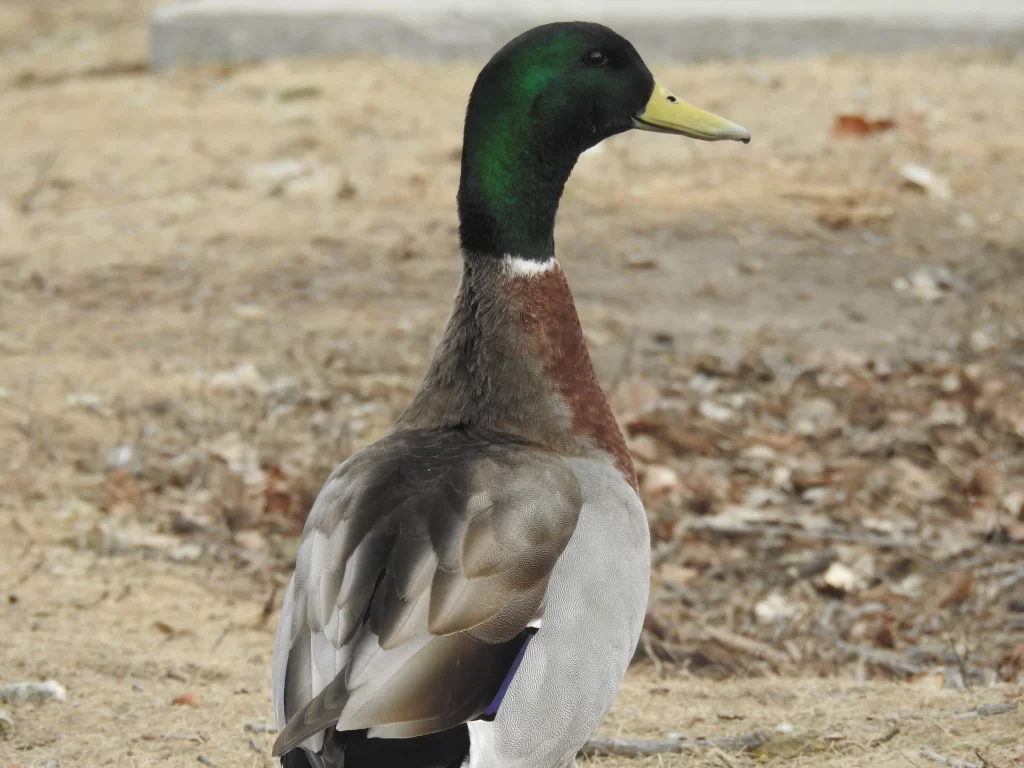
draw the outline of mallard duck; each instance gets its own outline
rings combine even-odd
[[[465,121],[458,205],[463,275],[449,322],[418,392],[385,438],[355,453],[331,474],[308,515],[279,621],[273,661],[273,703],[280,732],[273,750],[291,768],[561,768],[571,762],[610,708],[638,642],[647,604],[650,562],[648,525],[630,455],[592,366],[567,281],[554,255],[553,227],[562,190],[580,154],[608,137],[636,128],[703,139],[749,141],[748,130],[679,100],[656,81],[630,42],[602,25],[578,22],[539,26],[510,41],[483,67],[472,90]]]

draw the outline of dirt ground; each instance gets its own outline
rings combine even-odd
[[[18,629],[3,638],[3,678],[58,679],[68,688],[67,702],[23,706],[15,712],[19,726],[13,740],[0,742],[0,757],[6,765],[45,766],[56,758],[61,766],[192,766],[200,754],[217,766],[246,768],[272,764],[267,755],[274,736],[245,729],[268,723],[268,680],[272,627],[260,622],[262,596],[248,579],[220,566],[181,566],[132,558],[113,558],[47,549],[45,566],[13,590],[19,602],[2,607],[4,626]],[[1009,689],[991,688],[966,694],[943,689],[940,680],[930,676],[912,685],[803,678],[712,682],[641,664],[635,666],[602,733],[631,738],[663,738],[672,731],[691,737],[723,737],[763,730],[774,739],[750,756],[731,754],[724,758],[732,765],[921,766],[917,751],[924,748],[977,761],[976,748],[992,766],[1019,766],[1024,715],[1019,711],[988,717],[962,718],[971,708],[1014,701]],[[703,751],[643,759],[593,758],[600,768],[642,768],[722,765],[722,755]],[[4,562],[0,572],[5,587],[24,575]],[[191,704],[171,704],[186,694]]]
[[[1024,398],[1024,105],[1012,90],[1024,77],[1021,53],[944,51],[889,58],[845,57],[651,66],[676,93],[752,129],[750,146],[705,145],[648,135],[619,136],[582,158],[563,201],[556,237],[600,375],[616,399],[640,465],[660,559],[647,643],[603,732],[624,738],[719,737],[765,731],[768,745],[749,753],[700,751],[642,759],[587,757],[607,767],[700,765],[921,766],[923,749],[991,768],[1024,764],[1024,706],[985,717],[959,717],[976,706],[1020,702],[1024,677]],[[193,765],[201,754],[216,766],[262,766],[273,735],[243,728],[267,720],[274,587],[286,577],[300,519],[333,464],[381,434],[411,395],[444,323],[459,275],[454,207],[463,109],[479,62],[441,65],[357,58],[196,69],[155,76],[144,67],[147,0],[0,3],[0,598],[0,683],[54,678],[68,689],[67,702],[6,706],[17,729],[0,733],[0,766]],[[978,670],[955,654],[967,684],[950,683],[950,663],[906,655],[946,642],[975,652]],[[685,435],[645,416],[663,397],[689,401]],[[898,473],[892,492],[855,495],[848,484],[875,466]],[[843,398],[859,385],[881,422],[856,416]],[[846,114],[895,124],[853,123],[865,137],[836,136],[836,117]],[[818,388],[798,407],[785,400],[810,371]],[[971,390],[964,418],[932,408]],[[925,437],[870,442],[929,420]],[[751,503],[747,478],[762,475],[761,502]],[[834,655],[836,631],[859,659]],[[765,375],[744,368],[753,349]]]

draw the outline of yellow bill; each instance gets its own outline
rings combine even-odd
[[[741,126],[730,121],[700,109],[679,99],[655,80],[653,93],[643,112],[633,116],[634,127],[641,130],[677,134],[704,141],[734,140],[749,144],[750,132]]]

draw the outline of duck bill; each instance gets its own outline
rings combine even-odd
[[[723,118],[698,108],[679,99],[661,84],[655,81],[652,95],[643,112],[633,116],[634,128],[641,130],[675,134],[705,141],[731,140],[746,143],[750,142],[750,132],[741,126]]]

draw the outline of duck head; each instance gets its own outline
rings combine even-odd
[[[500,49],[481,71],[471,92],[466,116],[459,195],[460,235],[465,254],[514,254],[525,258],[544,259],[552,257],[554,219],[564,184],[581,153],[609,137],[633,129],[674,134],[706,141],[730,140],[748,142],[751,134],[745,128],[682,101],[656,80],[633,46],[610,28],[594,23],[574,22],[543,25],[525,32]]]

